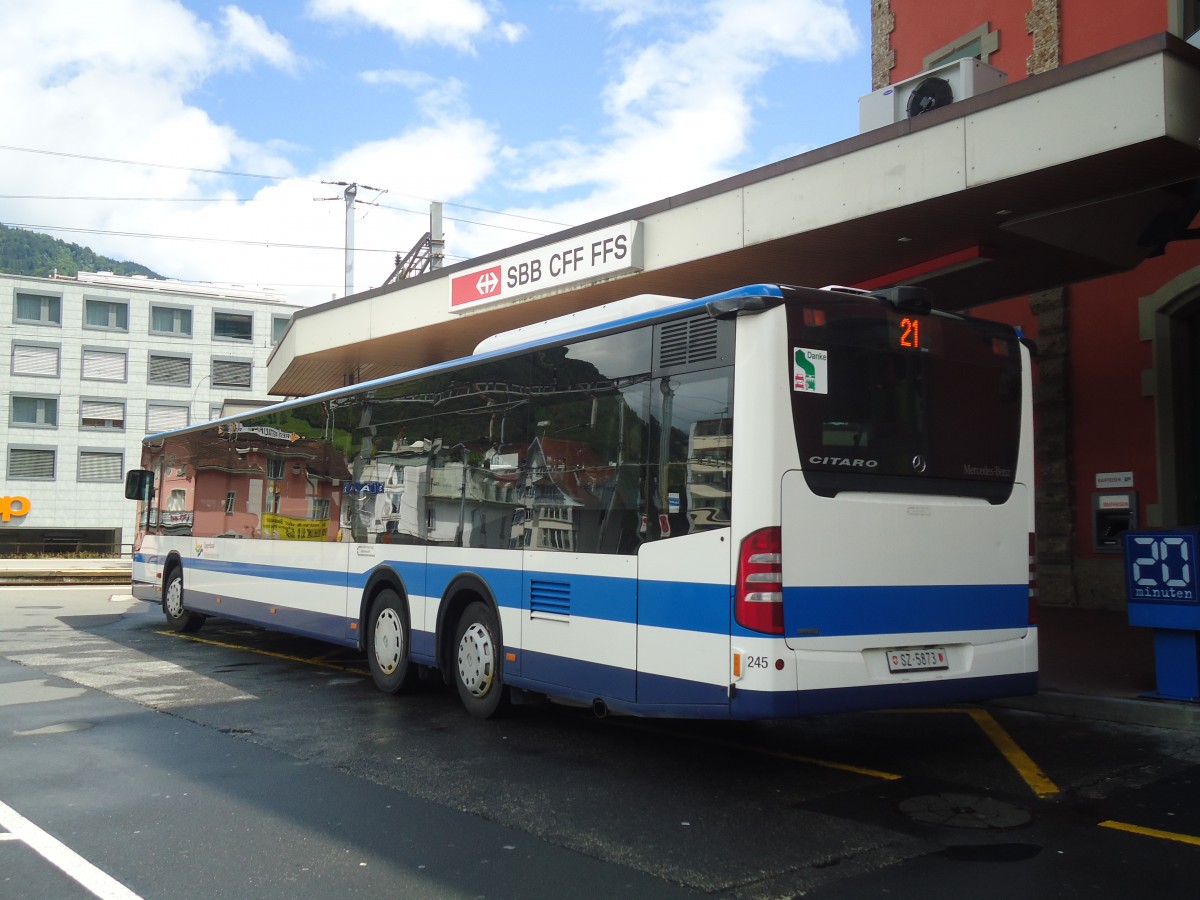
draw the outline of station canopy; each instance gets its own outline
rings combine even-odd
[[[641,293],[696,297],[748,284],[773,282],[819,287],[834,284],[874,288],[900,283],[923,284],[941,309],[961,309],[1127,270],[1188,234],[1200,205],[1200,51],[1165,33],[1148,38],[701,188],[457,265],[300,311],[267,365],[273,394],[306,395],[468,354],[480,340],[498,332]]]

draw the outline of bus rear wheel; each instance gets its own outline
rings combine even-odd
[[[480,718],[491,718],[505,708],[505,689],[503,683],[502,645],[498,618],[492,606],[476,600],[464,610],[455,633],[455,680],[461,701],[471,715]]]
[[[169,569],[164,584],[162,607],[169,627],[174,631],[180,633],[194,632],[201,627],[207,617],[185,609],[182,570],[180,566],[176,565]]]
[[[393,694],[401,692],[408,686],[411,667],[409,660],[410,638],[411,632],[408,621],[406,606],[398,593],[389,588],[379,592],[373,600],[368,618],[367,651],[369,665],[374,683],[382,691]]]

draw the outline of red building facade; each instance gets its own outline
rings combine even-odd
[[[1200,523],[1200,242],[1176,241],[1131,271],[1083,283],[1048,286],[1040,293],[976,309],[975,313],[1020,325],[1039,345],[1036,393],[1038,437],[1038,550],[1041,599],[1044,603],[1116,608],[1125,602],[1118,541],[1112,540],[1121,527]],[[1165,31],[1187,40],[1200,28],[1200,0],[955,0],[872,0],[872,88],[885,87],[958,58],[973,57],[1004,72],[1011,83]],[[1113,109],[1116,124],[1122,111]]]

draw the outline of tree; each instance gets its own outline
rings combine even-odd
[[[80,271],[103,271],[121,275],[143,275],[155,278],[162,277],[150,269],[137,263],[116,260],[97,254],[89,248],[57,239],[35,232],[0,225],[0,273],[39,277],[74,276]]]

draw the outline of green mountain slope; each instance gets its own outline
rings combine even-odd
[[[0,225],[0,271],[5,274],[50,277],[56,273],[60,276],[74,276],[80,271],[92,272],[103,271],[121,275],[144,275],[157,278],[162,277],[145,266],[127,261],[119,261],[94,253],[91,249],[38,233]]]

